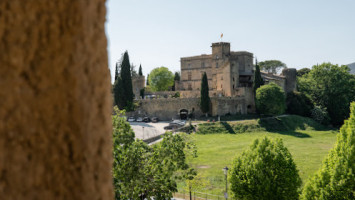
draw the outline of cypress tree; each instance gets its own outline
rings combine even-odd
[[[123,88],[122,81],[121,77],[118,76],[116,81],[115,82],[113,87],[114,99],[114,104],[118,106],[120,110],[124,109],[125,105],[125,101],[126,101],[123,95],[122,95],[124,91]]]
[[[149,73],[147,76],[146,84],[148,87],[149,83]]]
[[[256,94],[256,90],[261,86],[264,85],[264,82],[261,76],[259,64],[258,66],[258,63],[256,59],[256,68],[254,72],[254,78],[253,87],[254,95]]]
[[[117,61],[116,64],[115,73],[115,77],[114,81],[116,81],[118,77],[119,73],[118,75],[118,71],[119,65]]]
[[[142,68],[140,64],[139,71],[139,76],[143,76],[142,69]]]
[[[203,75],[201,83],[201,88],[200,105],[201,111],[207,115],[208,111],[209,113],[210,103],[209,90],[208,85],[208,81],[206,71]]]
[[[128,111],[132,110],[133,100],[134,96],[133,91],[131,73],[131,67],[130,65],[128,52],[126,51],[124,54],[121,65],[121,74],[120,72],[123,89],[122,97],[124,100],[124,106],[127,110]]]
[[[180,81],[180,74],[177,72],[175,72],[174,79],[176,81]]]

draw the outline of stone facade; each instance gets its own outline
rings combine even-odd
[[[144,117],[144,116],[153,117],[157,117],[161,120],[166,120],[177,119],[181,117],[179,115],[181,110],[187,110],[189,114],[193,113],[194,117],[200,117],[204,115],[200,109],[199,104],[200,98],[164,98],[160,99],[153,99],[135,100],[140,106],[133,112],[127,112],[127,116]],[[245,114],[254,112],[252,105],[248,105],[248,100],[243,97],[211,97],[211,112],[210,114],[214,116],[218,115],[220,116],[228,114]]]
[[[222,42],[220,43],[212,43],[212,54],[181,58],[181,79],[178,85],[178,89],[184,91],[199,91],[200,89],[202,75],[206,72],[209,84],[209,88],[213,96],[218,96],[220,93],[224,96],[237,96],[239,88],[246,87],[251,87],[253,74],[253,54],[245,51],[234,52],[230,51],[230,43]]]
[[[252,88],[254,72],[253,57],[252,53],[244,51],[240,51],[234,52],[230,50],[230,43],[222,42],[212,44],[212,54],[188,57],[181,58],[181,76],[180,81],[175,81],[175,85],[176,91],[172,92],[164,92],[159,95],[158,93],[153,95],[155,97],[159,96],[165,99],[150,99],[139,101],[140,106],[136,112],[130,113],[130,115],[152,116],[156,116],[166,120],[177,117],[180,110],[186,108],[191,114],[192,110],[197,118],[203,114],[199,109],[200,91],[202,75],[206,72],[209,86],[209,95],[211,98],[211,110],[210,114],[215,115],[235,114],[239,113],[243,114],[255,112],[255,107],[254,96]],[[260,73],[266,84],[270,82],[274,82],[284,89],[285,92],[290,92],[296,89],[296,69],[284,69],[280,75],[271,74],[264,72]],[[174,99],[170,97],[176,92],[180,92],[180,98]]]

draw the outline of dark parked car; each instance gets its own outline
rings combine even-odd
[[[150,118],[148,117],[144,117],[143,120],[143,122],[147,122],[145,123],[150,122]]]
[[[159,121],[160,120],[156,117],[153,117],[152,120],[153,123],[155,123]]]

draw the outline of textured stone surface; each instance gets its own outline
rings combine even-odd
[[[35,0],[0,0],[0,140],[0,199],[24,199],[28,200],[41,199],[113,199],[113,194],[111,172],[112,157],[111,150],[111,104],[109,71],[107,65],[106,39],[104,27],[106,11],[105,0],[63,0],[57,1]]]

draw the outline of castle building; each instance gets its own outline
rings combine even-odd
[[[214,116],[222,116],[228,114],[240,114],[255,113],[255,107],[254,95],[252,87],[254,73],[253,54],[245,51],[230,51],[230,43],[223,42],[212,43],[212,54],[207,55],[203,54],[199,56],[185,57],[181,58],[181,74],[180,81],[175,81],[175,87],[176,91],[166,91],[154,92],[158,96],[163,96],[166,98],[148,99],[143,99],[137,100],[139,106],[135,112],[127,114],[134,116],[140,115],[143,116],[155,116],[165,120],[175,118],[180,115],[181,119],[186,118],[186,113],[196,116],[200,116],[204,115],[199,107],[202,75],[206,72],[209,86],[209,94],[211,98],[211,105],[210,114]],[[273,82],[279,85],[286,93],[296,90],[296,69],[285,68],[280,75],[264,72],[260,73],[266,84]],[[133,84],[137,94],[142,85],[142,79]],[[171,98],[175,93],[179,93],[181,97],[175,98]]]
[[[253,74],[253,54],[249,52],[243,51],[234,52],[230,50],[230,43],[224,42],[212,43],[212,54],[181,58],[181,79],[179,85],[179,89],[183,91],[199,91],[201,84],[201,77],[205,71],[207,75],[209,84],[209,88],[213,96],[219,95],[228,96],[237,96],[240,87],[251,87]]]
[[[178,90],[182,91],[182,97],[194,97],[199,94],[201,83],[201,78],[204,72],[206,72],[210,91],[210,96],[225,96],[229,97],[240,96],[244,96],[248,89],[252,87],[254,70],[253,57],[252,53],[245,51],[230,51],[230,43],[224,42],[217,43],[212,43],[212,54],[207,55],[203,54],[199,56],[185,57],[181,58],[181,80],[175,84]],[[266,73],[262,73],[262,77],[268,82],[271,81],[276,83],[283,87],[285,91],[291,91],[295,89],[295,84],[286,85],[286,75],[290,70],[293,72],[295,69],[288,69],[283,71],[283,74],[279,75],[270,74]]]

